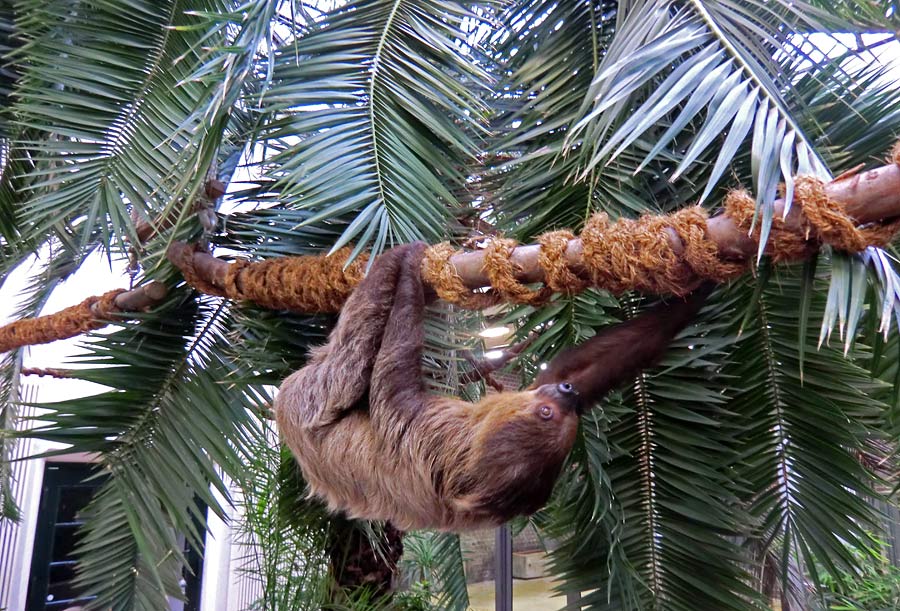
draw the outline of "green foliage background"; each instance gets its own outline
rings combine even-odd
[[[898,6],[892,1],[570,0],[364,0],[307,3],[291,0],[8,0],[0,5],[0,279],[38,257],[16,315],[38,314],[53,291],[94,253],[119,262],[131,256],[138,222],[173,217],[178,221],[133,251],[141,282],[160,279],[173,288],[165,304],[93,339],[76,375],[108,387],[97,396],[48,404],[37,424],[17,422],[22,350],[3,355],[0,370],[0,459],[19,435],[60,442],[77,451],[97,452],[109,479],[89,509],[79,552],[79,581],[97,608],[158,610],[177,589],[184,560],[175,533],[202,547],[205,520],[196,499],[224,518],[237,505],[252,552],[247,569],[263,579],[262,608],[315,609],[329,596],[323,565],[329,518],[308,502],[276,445],[266,412],[274,387],[328,332],[328,317],[271,312],[196,294],[162,257],[172,239],[203,239],[224,252],[252,259],[324,252],[348,243],[376,252],[405,241],[472,238],[475,224],[526,241],[547,229],[578,228],[593,211],[631,217],[697,203],[715,210],[729,187],[751,186],[766,235],[781,181],[790,200],[794,172],[824,177],[885,158],[900,126],[899,81],[877,54],[896,39]],[[895,251],[870,250],[852,257],[826,251],[807,265],[774,269],[763,258],[757,272],[717,291],[695,323],[677,339],[664,362],[612,396],[585,418],[576,448],[548,507],[532,519],[560,542],[552,561],[565,590],[585,590],[585,609],[761,609],[775,596],[799,608],[822,603],[817,584],[860,574],[880,519],[867,500],[890,491],[898,404],[898,290]],[[496,315],[539,337],[520,361],[526,372],[610,322],[633,316],[649,299],[589,291],[540,309],[513,308]],[[442,306],[429,313],[426,370],[435,391],[476,396],[482,389],[459,386],[460,356],[486,321]],[[432,561],[433,606],[463,609],[467,603],[457,541],[443,536]],[[209,174],[231,184],[216,215],[192,207]],[[16,517],[3,461],[0,494],[5,520]]]

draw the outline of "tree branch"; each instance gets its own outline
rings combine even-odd
[[[122,312],[136,312],[144,310],[159,304],[164,299],[168,292],[166,285],[159,281],[154,280],[135,289],[121,293],[115,298],[115,305],[118,310]]]
[[[843,176],[825,186],[828,196],[843,205],[847,213],[861,225],[882,221],[900,216],[900,166],[892,164],[855,174]],[[720,214],[710,219],[707,226],[707,235],[716,244],[723,259],[739,261],[755,257],[758,243],[740,228],[726,215]],[[167,256],[174,262],[188,258],[198,276],[216,287],[223,288],[231,264],[204,252],[193,252],[192,246],[182,243],[173,243]],[[473,251],[454,255],[450,260],[466,287],[473,289],[489,286],[490,282],[484,271],[485,251]],[[543,281],[544,273],[539,263],[540,245],[534,244],[516,247],[510,256],[517,270],[516,277],[520,282],[530,283]],[[569,263],[576,271],[582,263],[582,243],[580,239],[569,240],[565,256]],[[793,205],[786,219],[786,228],[799,232],[803,231],[803,216],[799,205]],[[669,230],[669,243],[677,254],[684,252],[684,245],[674,230]],[[784,199],[775,201],[775,216],[780,217],[784,210]],[[242,288],[241,276],[246,269],[236,274],[235,283],[238,289]]]
[[[48,376],[53,378],[62,379],[66,379],[72,377],[72,370],[68,369],[52,368],[23,368],[20,371],[20,375],[25,376],[33,375],[40,377]]]

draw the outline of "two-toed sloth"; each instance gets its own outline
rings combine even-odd
[[[368,275],[347,300],[327,343],[313,351],[307,365],[284,380],[275,402],[275,412],[280,431],[299,462],[312,494],[325,500],[332,510],[345,512],[349,517],[389,521],[401,530],[434,529],[455,531],[500,524],[515,516],[531,514],[545,504],[576,437],[579,414],[620,383],[654,362],[665,350],[672,338],[697,312],[707,291],[656,309],[605,330],[579,346],[566,350],[553,360],[528,390],[489,395],[477,403],[427,393],[421,371],[424,295],[420,269],[424,243],[395,247],[376,258]]]

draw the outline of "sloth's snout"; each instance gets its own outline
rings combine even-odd
[[[571,410],[578,410],[580,406],[580,396],[571,383],[567,382],[563,382],[558,384],[547,384],[539,387],[538,392],[554,400],[563,408]]]

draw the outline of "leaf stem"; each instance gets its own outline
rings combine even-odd
[[[372,133],[373,158],[379,195],[382,204],[387,205],[386,191],[382,174],[378,141],[378,131],[375,114],[376,92],[376,85],[383,51],[402,0],[395,0],[385,23],[372,60],[371,77],[369,89],[369,117]]]

